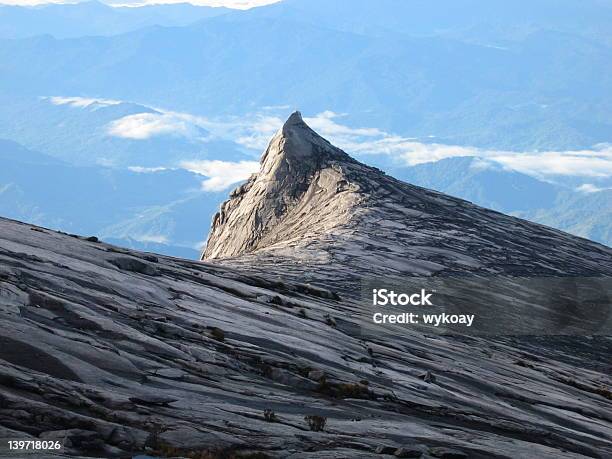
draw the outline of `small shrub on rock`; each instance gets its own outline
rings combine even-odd
[[[323,431],[327,421],[326,417],[315,415],[309,415],[304,418],[308,424],[310,430],[316,432]]]
[[[225,339],[225,332],[221,329],[217,327],[213,327],[215,328],[212,328],[211,333],[212,338],[218,341],[223,342]]]
[[[268,422],[276,422],[278,419],[274,411],[270,409],[266,409],[265,411],[264,409],[264,419]]]

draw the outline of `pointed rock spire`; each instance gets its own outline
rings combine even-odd
[[[262,158],[262,164],[261,173],[268,173],[275,168],[272,163],[299,161],[300,164],[292,164],[297,172],[305,173],[309,169],[319,167],[327,159],[334,159],[352,160],[349,156],[320,136],[305,123],[299,111],[295,111],[291,114],[282,127],[272,139]]]
[[[285,122],[282,129],[284,131],[292,126],[299,125],[303,125],[307,126],[303,120],[302,116],[300,111],[294,111]]]
[[[355,163],[353,159],[313,131],[304,121],[299,111],[295,111],[286,121],[270,142],[262,157],[260,171],[247,182],[232,193],[230,199],[223,204],[220,211],[213,221],[213,226],[202,258],[218,258],[229,257],[252,251],[278,240],[288,230],[285,224],[281,229],[281,223],[286,223],[294,210],[304,203],[304,198],[310,199],[309,190],[314,194],[315,188],[324,186],[330,190],[336,190],[336,182],[346,182],[338,165],[342,163]],[[302,224],[302,229],[309,226]]]

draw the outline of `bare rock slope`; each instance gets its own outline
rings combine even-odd
[[[286,244],[306,236],[315,237],[348,222],[354,209],[359,206],[357,188],[349,186],[343,165],[361,166],[346,154],[319,136],[304,123],[299,112],[295,112],[272,139],[261,160],[261,170],[231,194],[231,198],[222,205],[221,210],[214,218],[212,228],[203,258],[223,258],[251,252],[279,243]]]
[[[239,258],[250,262],[264,263],[271,258],[273,264],[284,258],[300,265],[311,263],[336,272],[345,270],[346,274],[425,275],[450,275],[460,273],[476,275],[599,275],[612,273],[611,249],[566,233],[476,206],[469,202],[405,183],[388,176],[379,170],[359,163],[321,137],[306,125],[299,113],[295,112],[271,141],[262,158],[261,170],[233,192],[214,219],[207,245],[202,256],[203,260]]]
[[[158,456],[218,457],[363,458],[369,457],[478,458],[603,458],[612,455],[612,402],[610,392],[610,340],[605,337],[575,340],[492,338],[433,335],[403,329],[367,339],[355,330],[371,319],[358,299],[356,278],[370,273],[433,276],[472,273],[603,276],[612,274],[612,253],[609,248],[550,229],[480,208],[463,201],[402,183],[357,162],[316,135],[295,113],[273,140],[262,160],[262,171],[234,193],[215,220],[203,263],[137,252],[0,218],[0,439],[61,439],[66,444],[62,454],[98,457],[128,457],[145,451]]]

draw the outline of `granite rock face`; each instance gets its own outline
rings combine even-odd
[[[360,334],[360,327],[371,319],[358,296],[358,277],[374,274],[431,276],[484,275],[609,276],[612,272],[612,250],[600,245],[478,207],[464,201],[405,184],[357,162],[316,135],[295,113],[270,145],[262,161],[262,172],[234,192],[215,221],[203,263],[143,253],[0,218],[0,439],[62,439],[64,456],[127,457],[140,453],[171,457],[242,457],[315,458],[436,457],[505,458],[603,458],[612,456],[612,403],[609,358],[612,352],[609,338],[527,338],[433,335],[399,328],[371,338]]]
[[[611,248],[553,229],[476,206],[466,201],[399,181],[374,168],[359,163],[311,130],[296,111],[270,143],[261,160],[261,171],[233,192],[214,220],[207,244],[202,256],[202,260],[231,259],[233,265],[246,263],[254,266],[286,260],[292,265],[313,265],[329,279],[328,270],[345,273],[344,278],[353,280],[355,275],[450,275],[459,274],[482,275],[549,276],[568,275],[588,276],[612,273]]]
[[[299,112],[295,112],[272,139],[261,160],[261,170],[233,192],[214,219],[207,246],[203,254],[203,259],[225,258],[255,251],[272,245],[298,239],[308,234],[319,235],[331,229],[348,222],[352,209],[358,205],[356,189],[352,188],[345,179],[344,164],[358,164],[346,154],[319,136],[304,123]]]

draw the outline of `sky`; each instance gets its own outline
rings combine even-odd
[[[222,6],[240,9],[245,9],[268,4],[275,3],[280,0],[113,0],[102,1],[107,4],[128,5],[134,5],[136,6],[145,4],[168,3],[183,3],[187,2],[198,5],[215,6]],[[0,0],[0,4],[6,4],[26,6],[48,3],[77,3],[76,1],[68,0],[64,1],[60,0]]]

